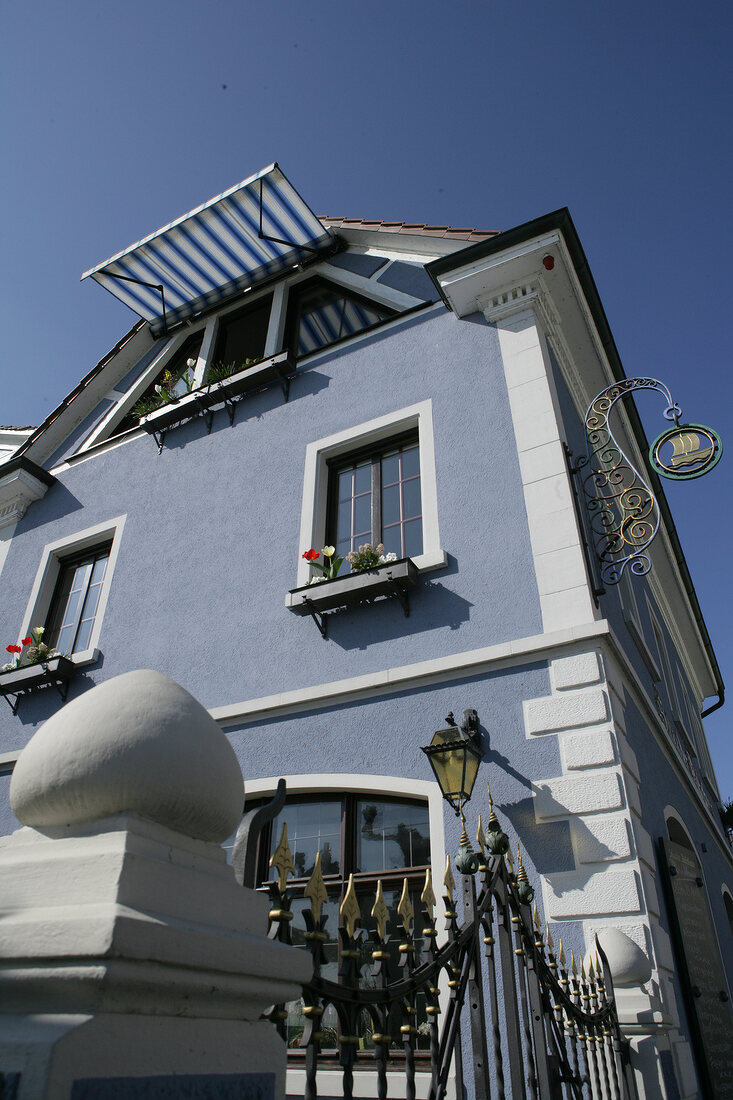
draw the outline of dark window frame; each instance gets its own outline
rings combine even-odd
[[[371,460],[371,536],[364,540],[374,546],[384,542],[382,510],[382,484],[381,461],[389,452],[413,446],[417,446],[419,459],[420,445],[418,428],[413,428],[380,441],[348,452],[327,460],[328,478],[326,521],[326,544],[338,547],[338,531],[339,473],[365,460]],[[422,539],[424,547],[422,484],[421,471],[417,476],[420,483],[420,513],[407,519],[420,519]],[[407,521],[401,517],[399,525],[402,529]],[[401,544],[404,538],[401,530]]]
[[[83,614],[88,596],[95,565],[102,558],[106,559],[105,575],[102,579],[90,631],[91,637],[99,611],[99,598],[103,589],[112,549],[112,540],[105,541],[59,559],[59,569],[44,625],[44,641],[50,648],[57,648],[71,592],[71,587],[64,597],[63,592],[71,571],[87,564],[91,565],[73,622],[73,640],[70,648],[63,651],[71,654],[82,651],[88,647],[77,647],[76,643],[83,620]]]

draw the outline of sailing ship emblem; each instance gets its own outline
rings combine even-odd
[[[659,474],[670,479],[691,479],[702,475],[714,467],[722,455],[722,443],[719,436],[711,429],[701,425],[680,425],[662,434],[650,447],[650,461]]]

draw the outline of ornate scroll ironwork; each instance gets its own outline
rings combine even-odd
[[[655,378],[627,378],[606,388],[593,399],[585,415],[586,456],[579,460],[575,469],[584,469],[583,485],[603,581],[608,584],[618,583],[627,567],[634,575],[645,575],[651,568],[651,560],[646,552],[659,528],[660,516],[658,504],[650,487],[622,450],[609,425],[610,411],[618,400],[637,390],[652,390],[661,394],[666,401],[664,417],[678,425],[681,408],[674,403],[667,387]]]
[[[313,904],[301,911],[306,930],[293,935],[291,889],[279,877],[292,866],[284,833],[273,880],[267,887],[272,904],[270,936],[291,944],[296,941],[313,956],[313,975],[295,1006],[275,1005],[269,1016],[291,1048],[299,1050],[305,1075],[304,1100],[316,1099],[319,1066],[332,1072],[340,1062],[344,1100],[353,1100],[355,1068],[374,1072],[373,1093],[377,1100],[387,1100],[389,1069],[400,1074],[401,1095],[416,1100],[416,1070],[429,1071],[428,1100],[444,1100],[453,1072],[457,1096],[464,1096],[464,1074],[472,1069],[475,1100],[530,1097],[534,1100],[635,1100],[637,1095],[626,1040],[620,1032],[607,960],[596,943],[596,956],[567,969],[562,941],[557,952],[548,928],[544,933],[531,888],[519,854],[514,873],[506,836],[492,807],[489,837],[478,827],[478,874],[461,874],[457,886],[449,860],[443,882],[446,941],[439,947],[435,916],[436,900],[429,870],[420,896],[421,914],[416,918],[406,878],[396,915],[389,913],[379,881],[373,908],[365,897],[359,905],[352,875],[341,904],[338,930],[327,931],[328,916],[322,909],[323,881],[318,861],[304,895]],[[326,947],[332,954],[338,942],[338,982],[325,977]],[[461,1028],[468,1030],[473,1057],[468,1064],[461,1040]],[[374,927],[362,928],[370,908]],[[462,902],[463,922],[459,923],[459,896]]]

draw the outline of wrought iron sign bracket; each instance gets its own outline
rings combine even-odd
[[[154,431],[150,434],[152,434],[158,449],[158,456],[162,453],[166,432],[164,429],[159,431]]]
[[[645,576],[652,566],[648,550],[659,529],[661,512],[652,488],[622,449],[609,424],[610,413],[617,401],[638,390],[655,391],[665,399],[664,419],[674,423],[652,443],[648,457],[649,464],[660,476],[675,480],[688,480],[699,477],[716,466],[722,455],[722,442],[716,432],[702,425],[680,423],[681,409],[673,400],[669,389],[655,378],[637,377],[619,381],[599,392],[588,407],[585,417],[586,453],[570,468],[573,474],[584,470],[583,485],[602,583],[618,584],[627,569],[633,576]],[[662,449],[670,445],[672,449],[671,456]]]

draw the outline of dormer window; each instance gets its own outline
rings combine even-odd
[[[186,393],[194,384],[194,369],[188,366],[189,360],[197,360],[201,349],[203,335],[203,331],[199,331],[184,341],[175,353],[167,361],[165,365],[155,376],[148,386],[138,398],[126,416],[120,421],[115,430],[119,433],[137,426],[141,416],[151,411],[160,401],[156,386],[161,386],[168,393],[177,398]]]
[[[289,345],[298,358],[363,331],[394,315],[396,311],[362,297],[349,290],[321,279],[314,279],[291,289],[288,316]]]
[[[220,317],[213,355],[210,362],[214,367],[235,365],[242,366],[248,361],[261,359],[264,355],[272,303],[272,295],[268,295],[251,305]]]

